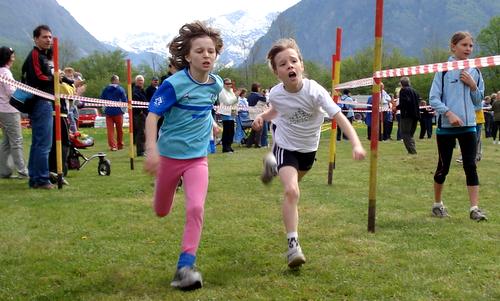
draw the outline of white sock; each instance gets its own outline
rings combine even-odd
[[[433,207],[434,208],[444,207],[444,206],[443,202],[434,202]]]
[[[470,212],[475,211],[473,210],[479,209],[478,206],[473,206],[471,207],[470,208]]]
[[[293,249],[299,246],[298,239],[298,233],[296,232],[289,232],[288,234],[287,232],[287,237],[288,247],[289,249]]]

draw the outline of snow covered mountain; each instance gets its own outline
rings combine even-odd
[[[242,63],[248,55],[255,41],[265,34],[273,21],[279,13],[277,12],[263,16],[258,14],[254,14],[240,10],[235,12],[206,20],[207,24],[220,30],[224,41],[224,48],[222,53],[218,60],[218,65],[228,67],[237,66]],[[168,52],[167,45],[176,34],[177,30],[171,32],[159,34],[155,33],[147,33],[133,34],[103,42],[114,47],[118,47],[129,53],[134,64],[145,63],[151,65],[154,56],[157,55],[163,58],[168,58]]]

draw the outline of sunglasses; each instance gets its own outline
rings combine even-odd
[[[225,85],[232,85],[232,83],[230,83],[226,82],[226,83],[223,84]]]

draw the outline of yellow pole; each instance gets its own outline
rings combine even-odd
[[[332,91],[334,102],[338,103],[339,99],[339,95],[335,88],[340,82],[341,50],[342,32],[342,28],[337,27],[336,32],[336,53],[332,57],[333,64],[332,67]],[[328,180],[328,184],[331,185],[333,181],[333,170],[336,166],[336,138],[338,129],[337,128],[337,124],[335,120],[332,120],[332,129],[330,139],[329,165]]]
[[[62,179],[63,175],[62,149],[61,136],[61,122],[60,99],[60,94],[59,71],[58,46],[58,38],[53,38],[53,50],[54,72],[54,94],[55,122],[55,137],[52,138],[56,140],[56,159],[57,179],[57,183],[58,189],[62,189],[63,185]]]
[[[375,78],[373,87],[372,88],[372,116],[371,125],[370,164],[369,195],[368,218],[368,231],[374,233],[375,231],[376,207],[377,170],[378,149],[379,125],[379,107],[381,91],[380,82],[381,84],[380,78]],[[382,60],[382,35],[383,13],[383,0],[377,0],[376,5],[375,34],[374,57],[374,63],[373,68],[374,72],[381,70]]]

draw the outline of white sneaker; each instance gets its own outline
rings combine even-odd
[[[288,262],[288,266],[293,269],[294,268],[298,268],[307,261],[302,251],[300,246],[295,247],[297,248],[290,249],[287,253]]]
[[[497,144],[497,141],[495,140],[493,140],[493,144]]]
[[[269,152],[264,156],[263,161],[263,165],[264,165],[262,174],[261,175],[261,181],[265,184],[269,184],[272,180],[278,173],[277,166],[277,162],[275,157],[273,153]]]
[[[176,271],[173,281],[171,282],[171,286],[182,290],[193,290],[197,289],[202,288],[203,285],[201,273],[194,268],[195,267],[190,267],[186,266],[181,268]]]

